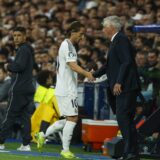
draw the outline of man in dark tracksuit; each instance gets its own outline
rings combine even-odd
[[[140,83],[138,77],[137,70],[134,57],[135,57],[134,49],[128,39],[121,30],[121,25],[119,17],[115,16],[111,16],[104,19],[103,26],[103,31],[107,38],[109,38],[111,42],[111,46],[110,46],[107,59],[107,63],[101,68],[97,71],[93,73],[93,77],[99,77],[104,74],[107,74],[110,94],[110,103],[113,109],[116,113],[117,121],[123,137],[124,141],[124,155],[119,159],[128,160],[139,160],[138,153],[137,133],[134,122],[134,118],[136,106],[136,98],[140,88]]]
[[[33,103],[34,87],[32,81],[33,58],[33,50],[31,46],[26,42],[26,32],[25,28],[21,27],[18,27],[13,30],[13,36],[15,45],[17,49],[16,50],[16,55],[15,59],[12,63],[8,64],[5,64],[5,68],[12,74],[11,78],[11,87],[9,93],[9,101],[6,116],[3,121],[2,124],[0,132],[0,149],[4,149],[5,148],[4,144],[5,140],[7,137],[8,133],[10,133],[10,129],[12,128],[15,121],[17,117],[21,119],[22,129],[22,136],[23,142],[21,146],[16,150],[25,151],[31,151],[30,146],[29,144],[31,140],[31,124],[30,119],[33,108]]]

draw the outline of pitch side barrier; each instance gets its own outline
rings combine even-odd
[[[90,83],[86,82],[84,83],[80,83],[78,86],[78,105],[81,107],[83,107],[83,109],[85,112],[88,118],[95,119],[110,119],[111,113],[110,108],[108,104],[106,93],[106,81],[98,83]]]
[[[134,31],[132,32],[144,32],[148,33],[151,32],[152,33],[156,33],[160,34],[160,24],[149,24],[147,25],[137,25],[133,26],[132,30]]]

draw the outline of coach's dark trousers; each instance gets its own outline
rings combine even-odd
[[[7,112],[5,117],[2,123],[2,125],[0,131],[0,144],[3,144],[11,131],[12,128],[14,124],[16,119],[18,118],[20,120],[21,126],[21,133],[23,141],[23,145],[27,145],[30,143],[31,139],[31,115],[33,111],[33,94],[13,94],[13,92],[10,96],[8,104]]]
[[[134,122],[135,111],[136,109],[136,105],[137,91],[129,91],[131,92],[122,93],[118,96],[116,96],[116,113],[118,124],[122,134],[122,136],[124,140],[124,156],[127,156],[129,153],[137,155],[138,153],[138,146],[137,137],[137,133]]]

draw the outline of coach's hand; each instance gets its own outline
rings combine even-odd
[[[117,96],[121,94],[122,90],[121,85],[122,84],[116,83],[113,88],[113,94]]]
[[[87,76],[88,80],[92,81],[96,80],[95,79],[90,71],[89,73],[88,71]]]
[[[7,63],[5,65],[4,63],[4,68],[7,72],[8,63]]]

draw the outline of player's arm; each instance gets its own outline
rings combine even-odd
[[[94,77],[93,77],[91,72],[86,71],[75,62],[68,62],[69,67],[74,71],[90,79],[90,80],[94,80]]]

